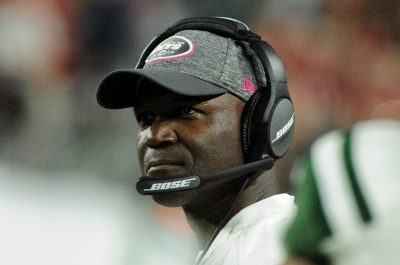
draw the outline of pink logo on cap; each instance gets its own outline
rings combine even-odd
[[[248,91],[252,93],[254,93],[257,89],[257,88],[251,81],[248,77],[244,76],[243,81],[243,90]]]

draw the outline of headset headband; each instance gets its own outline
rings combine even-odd
[[[199,30],[208,31],[217,35],[229,38],[238,41],[243,41],[248,42],[250,46],[255,52],[262,62],[270,81],[286,82],[286,76],[283,65],[273,48],[267,43],[261,40],[261,37],[257,34],[250,30],[250,28],[242,22],[234,19],[219,17],[196,17],[194,18],[186,18],[177,22],[156,36],[145,49],[140,57],[139,61],[136,68],[142,68],[145,62],[144,62],[147,57],[156,46],[165,39],[183,30]]]

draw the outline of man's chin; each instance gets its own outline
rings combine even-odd
[[[175,192],[164,193],[160,193],[153,195],[152,196],[153,200],[157,203],[164,206],[169,207],[180,207],[182,206],[190,203],[193,197],[190,193],[190,191],[177,191]]]

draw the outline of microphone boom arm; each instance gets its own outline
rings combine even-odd
[[[206,183],[216,181],[223,181],[249,175],[247,174],[263,170],[268,170],[272,168],[274,164],[274,159],[269,157],[253,162],[244,164],[240,166],[216,172],[209,175],[200,176],[196,175],[181,177],[157,178],[146,176],[141,177],[136,184],[136,188],[139,193],[143,195],[151,195],[159,193],[165,193],[186,190],[197,188]]]

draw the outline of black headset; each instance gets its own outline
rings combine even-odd
[[[187,30],[198,30],[205,31],[240,42],[247,42],[262,63],[267,81],[265,87],[259,87],[246,104],[242,115],[241,130],[242,145],[245,154],[246,162],[251,162],[263,159],[267,157],[277,159],[283,156],[287,151],[293,135],[294,127],[294,108],[289,93],[285,71],[282,63],[275,51],[267,42],[263,41],[259,35],[251,31],[247,25],[240,21],[231,18],[215,17],[194,17],[180,20],[156,36],[148,45],[143,52],[136,66],[137,70],[145,65],[145,61],[154,48],[164,40],[180,31]]]

